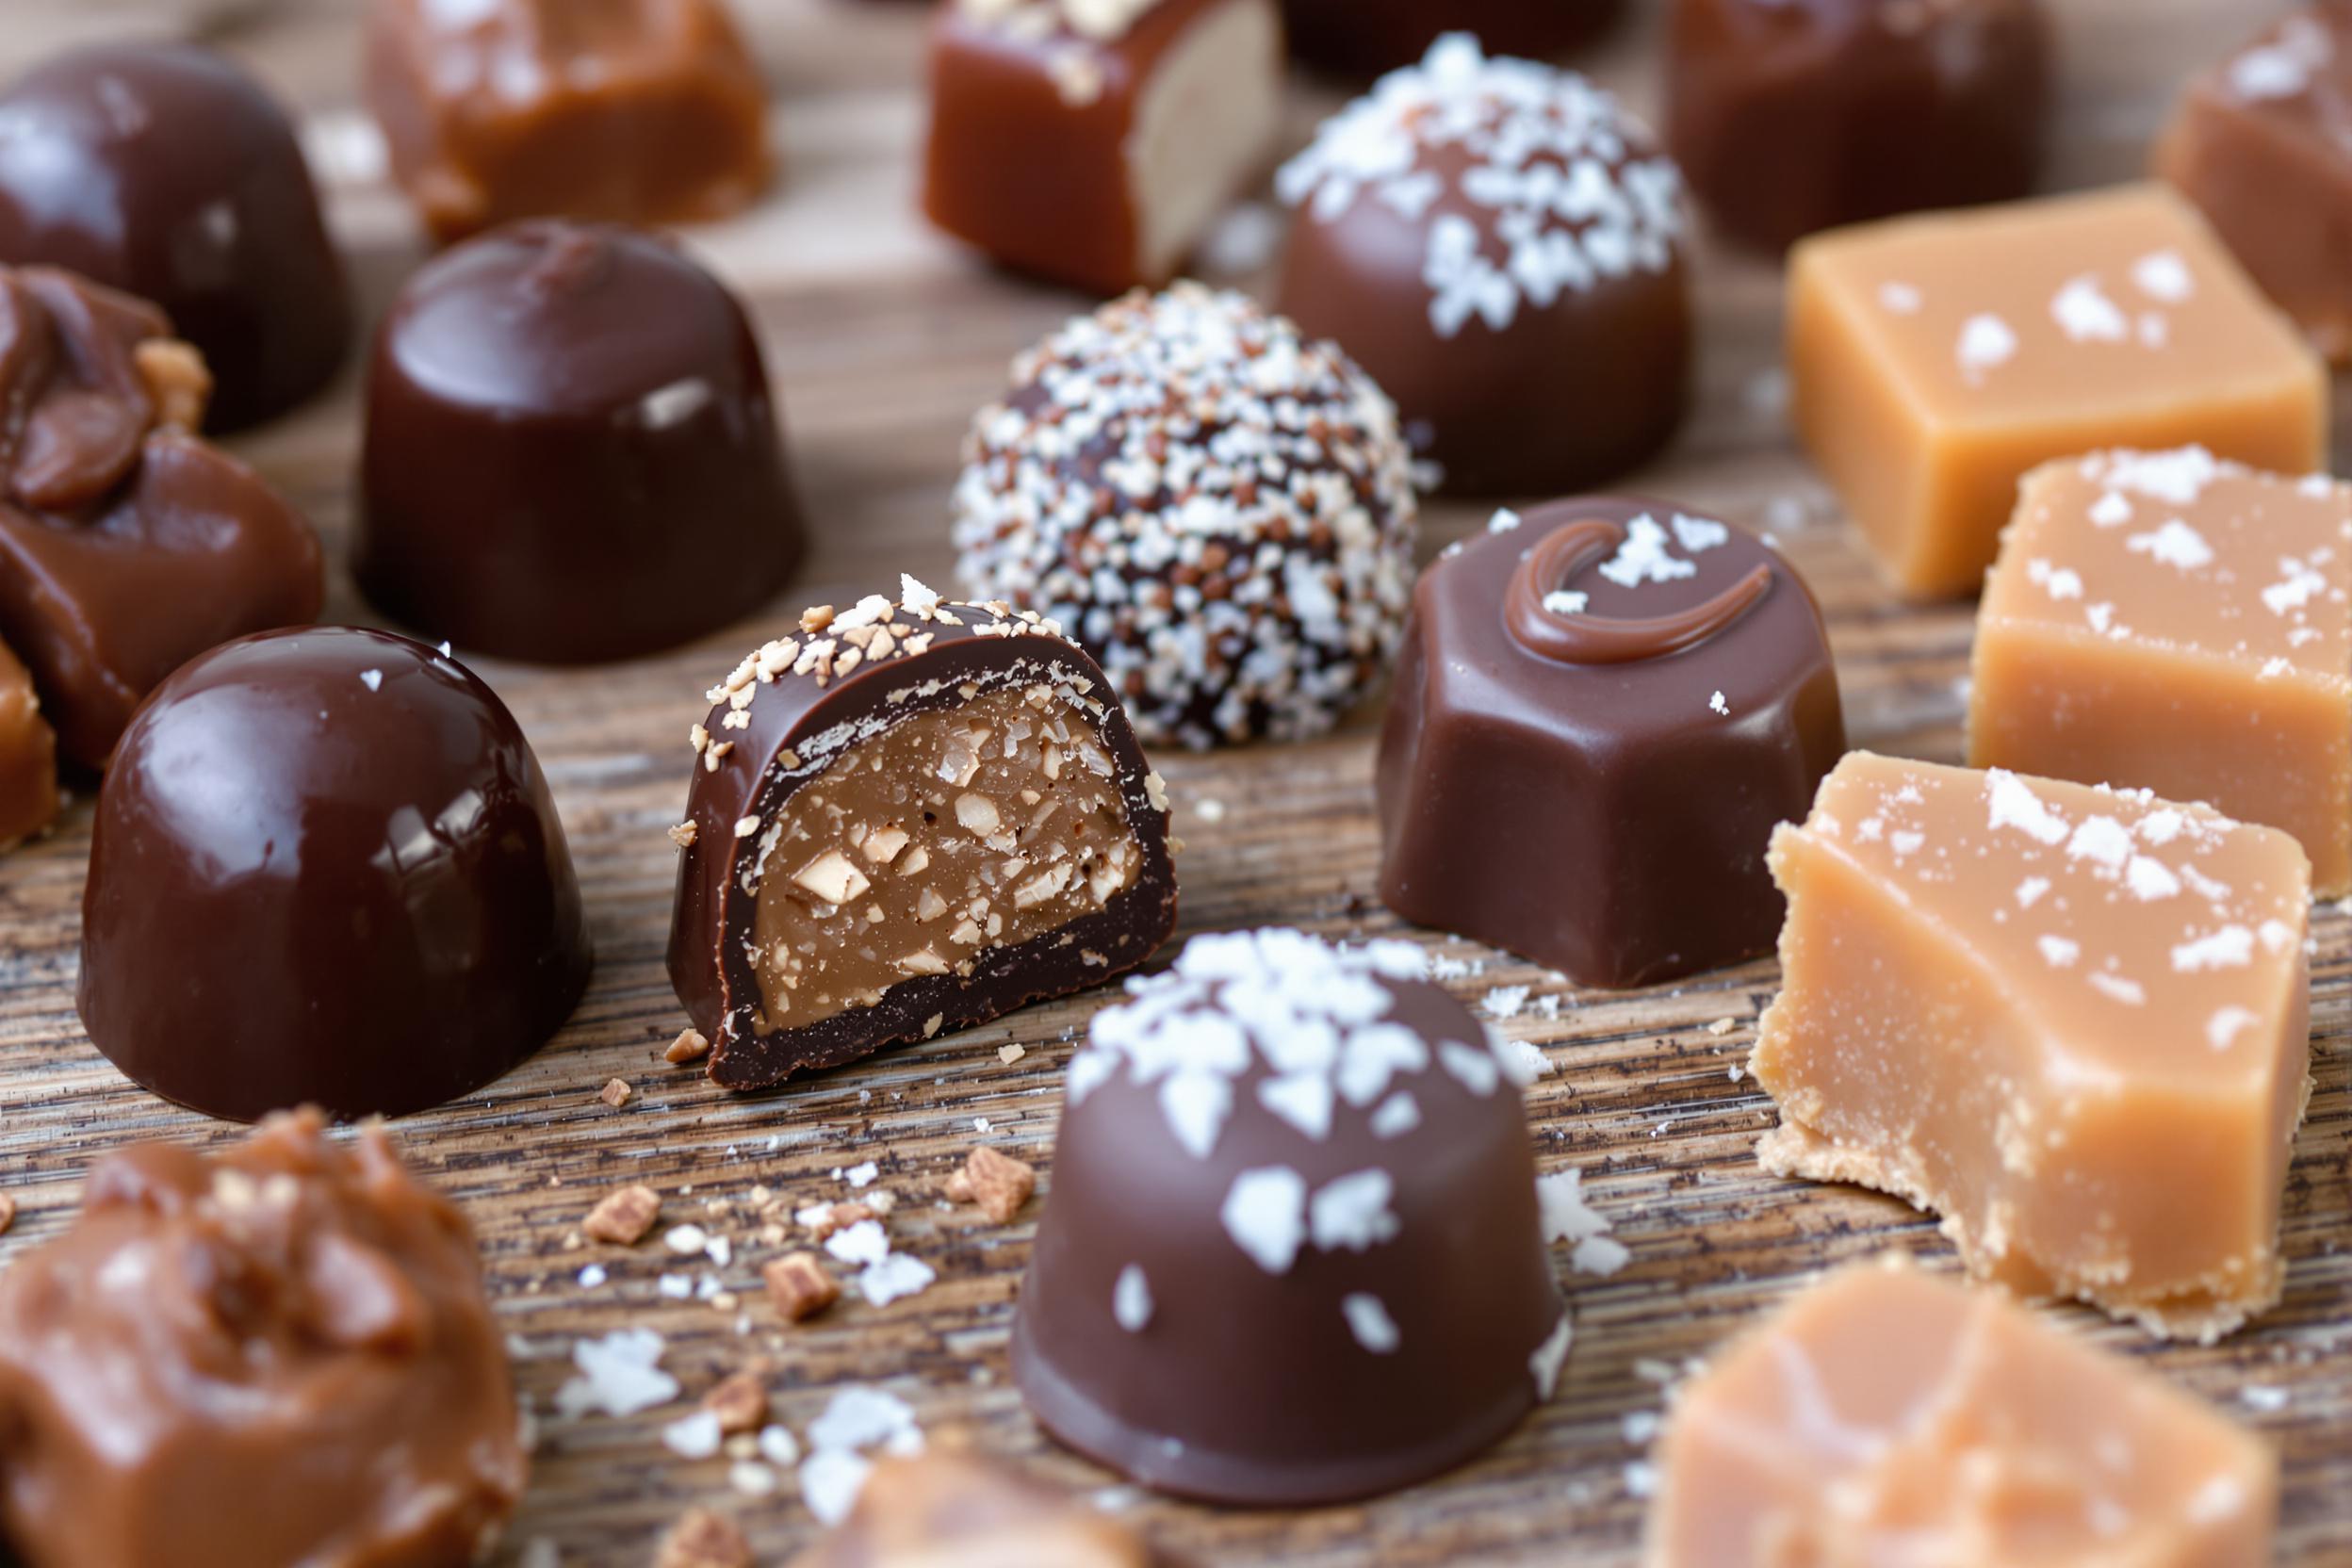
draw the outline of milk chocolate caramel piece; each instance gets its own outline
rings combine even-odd
[[[1544,1250],[1521,1087],[1511,1062],[1461,1004],[1427,979],[1426,955],[1408,941],[1341,951],[1301,932],[1278,929],[1196,937],[1168,973],[1131,986],[1131,1000],[1095,1015],[1086,1048],[1072,1059],[1050,1189],[1014,1322],[1012,1369],[1029,1410],[1060,1441],[1154,1489],[1217,1503],[1292,1507],[1343,1501],[1396,1489],[1459,1465],[1499,1441],[1553,1391],[1572,1332]]]
[[[2321,476],[2292,478],[2251,471],[2193,448],[2160,453],[2111,452],[2048,465],[2028,476],[1980,609],[1972,662],[1968,758],[1972,764],[2069,779],[2145,787],[2167,798],[2207,801],[2230,816],[2293,832],[2312,862],[2315,894],[2332,899],[2352,891],[2352,489]]]
[[[45,828],[56,816],[59,806],[53,731],[41,714],[28,669],[0,643],[0,849],[12,847]]]
[[[673,985],[694,1021],[713,1042],[707,1071],[723,1087],[750,1089],[1002,1015],[1032,1001],[1085,989],[1144,961],[1172,929],[1177,900],[1168,837],[1168,800],[1098,667],[1050,622],[998,607],[949,604],[908,578],[900,602],[872,595],[845,612],[809,611],[799,634],[762,645],[709,695],[714,707],[694,732],[693,770],[668,959]]]
[[[1100,295],[1166,282],[1176,273],[1209,224],[1272,157],[1280,128],[1284,53],[1277,0],[947,0],[939,9],[930,42],[931,116],[923,203],[932,222],[1007,266]]]
[[[1364,79],[1419,59],[1443,32],[1462,32],[1475,36],[1495,54],[1538,58],[1555,57],[1585,44],[1613,25],[1625,10],[1623,0],[1282,0],[1292,56],[1322,70]]]
[[[2191,80],[2155,153],[2155,170],[2196,204],[2253,278],[2332,362],[2352,362],[2352,279],[2341,260],[2352,245],[2352,156],[2338,129],[2352,110],[2352,12],[2340,3],[2298,6],[2229,57]]]
[[[2189,1568],[2270,1562],[2278,1495],[2278,1460],[2266,1443],[2144,1367],[2079,1341],[1990,1291],[1966,1291],[1903,1267],[1863,1266],[1845,1270],[1804,1293],[1682,1387],[1658,1448],[1659,1488],[1647,1521],[1647,1568],[1782,1568],[1796,1563],[2135,1564],[2135,1568]]]
[[[0,1280],[0,1526],[27,1560],[43,1568],[118,1568],[132,1563],[197,1568],[312,1568],[317,1563],[450,1565],[471,1562],[514,1510],[528,1474],[502,1335],[489,1310],[472,1235],[456,1207],[410,1177],[381,1127],[331,1140],[316,1112],[278,1117],[218,1157],[154,1144],[112,1156],[92,1169],[79,1219],[57,1239],[17,1257]]]
[[[826,1538],[793,1560],[791,1568],[1174,1568],[1132,1530],[1106,1515],[965,1453],[934,1450],[919,1457],[877,1459],[848,1518]]]
[[[1490,941],[1593,986],[1634,987],[1769,953],[1785,908],[1763,862],[1774,824],[1800,817],[1845,744],[1838,684],[1818,608],[1793,568],[1748,532],[1670,506],[1620,498],[1586,498],[1498,515],[1490,531],[1443,553],[1422,576],[1380,746],[1376,785],[1383,845],[1380,896],[1403,919]]]
[[[1675,0],[1670,13],[1666,63],[1666,141],[1716,226],[1753,246],[1775,251],[1821,228],[1913,211],[2014,199],[2029,193],[2042,160],[2050,100],[2050,25],[2041,0]]]
[[[189,433],[202,419],[210,383],[202,360],[153,305],[47,268],[0,269],[0,634],[30,668],[63,756],[89,767],[103,766],[135,709],[155,686],[192,655],[242,633],[312,620],[324,596],[320,551],[312,527],[252,470]]]
[[[1795,249],[1789,269],[1788,350],[1795,423],[1812,457],[1839,493],[1886,579],[1902,593],[1928,597],[1975,592],[2014,504],[2017,480],[2040,463],[2112,446],[2161,449],[2192,442],[2254,466],[2301,474],[2322,465],[2328,394],[2324,366],[2237,268],[2191,207],[2162,187],[2129,188],[1951,215],[1894,220],[1815,237]]]
[[[1939,1214],[1971,1272],[2029,1295],[2082,1298],[2165,1336],[2216,1338],[2271,1305],[2280,1289],[2278,1220],[2291,1142],[2307,1094],[2309,866],[2290,836],[2134,792],[1852,754],[1832,772],[1805,825],[1775,833],[1772,866],[1790,903],[1780,946],[1785,989],[1762,1018],[1753,1069],[1783,1117],[1759,1152],[1770,1171],[1875,1186]]]
[[[1525,60],[1485,57],[1477,39],[1455,32],[1437,41],[1421,64],[1393,73],[1322,127],[1315,143],[1281,170],[1277,191],[1298,209],[1276,303],[1309,335],[1335,339],[1396,400],[1416,451],[1440,466],[1442,488],[1459,494],[1562,494],[1615,478],[1653,455],[1676,431],[1687,409],[1691,354],[1691,311],[1678,172],[1639,123],[1582,77]]]
[[[80,49],[36,68],[0,96],[0,264],[56,266],[155,303],[202,353],[219,383],[209,417],[215,431],[241,429],[285,411],[318,390],[342,364],[352,333],[352,310],[343,268],[330,238],[292,121],[262,86],[222,56],[192,46],[121,42]]]
[[[518,726],[489,687],[445,654],[393,633],[317,627],[245,638],[193,660],[162,685],[130,727],[99,793],[84,903],[78,1009],[94,1045],[136,1082],[206,1114],[243,1120],[307,1102],[342,1119],[415,1112],[473,1091],[533,1053],[568,1017],[586,983],[591,959],[577,880],[545,778]]]
[[[754,202],[773,173],[763,83],[723,0],[496,0],[453,7],[435,0],[371,0],[366,40],[366,96],[388,143],[393,170],[434,237],[448,242],[520,216],[557,215],[650,224],[697,221],[726,216]]]

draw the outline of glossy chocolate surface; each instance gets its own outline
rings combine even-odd
[[[286,113],[260,85],[222,57],[194,46],[126,43],[83,48],[38,67],[0,96],[0,263],[60,267],[155,302],[204,354],[219,384],[209,421],[214,430],[240,429],[286,410],[323,385],[343,361],[353,325],[342,263],[330,242],[306,163]]]
[[[1297,58],[1330,72],[1364,78],[1417,59],[1443,32],[1460,31],[1477,35],[1487,48],[1499,54],[1540,58],[1551,57],[1581,46],[1612,25],[1624,11],[1624,0],[1282,0],[1292,50]]]
[[[874,653],[876,642],[830,628],[764,647],[713,693],[694,760],[668,954],[670,979],[690,1018],[714,1042],[708,1072],[723,1087],[746,1090],[995,1018],[1036,1000],[1084,990],[1143,962],[1174,927],[1177,892],[1168,849],[1167,801],[1098,665],[1074,645],[1036,623],[909,595],[905,606],[866,600],[895,651]],[[919,975],[890,986],[877,1000],[789,1030],[766,1025],[760,980],[750,952],[772,830],[797,792],[821,781],[832,760],[910,717],[961,707],[977,693],[1062,682],[1102,702],[1089,723],[1122,799],[1141,874],[1100,908],[1029,942],[967,948],[972,972]],[[943,892],[961,901],[963,887],[943,884]],[[832,662],[854,650],[849,669]]]
[[[1749,244],[1774,251],[1822,228],[1905,212],[2014,199],[2031,191],[2041,164],[2049,115],[2052,67],[2048,18],[2037,0],[1674,0],[1668,31],[1666,130],[1669,146],[1717,227]]]
[[[1226,1504],[1304,1507],[1396,1489],[1461,1463],[1497,1441],[1552,1391],[1569,1328],[1544,1244],[1522,1092],[1476,1020],[1422,974],[1427,960],[1410,942],[1348,957],[1294,930],[1197,937],[1174,968],[1094,1019],[1087,1048],[1073,1059],[1049,1195],[1015,1317],[1012,1369],[1032,1413],[1062,1442],[1154,1489]]]
[[[411,278],[377,335],[371,362],[353,572],[372,603],[423,634],[497,656],[557,662],[612,661],[675,645],[728,624],[763,601],[781,584],[801,553],[800,514],[760,355],[741,304],[721,283],[665,239],[613,226],[537,220],[505,227],[448,252]]]
[[[0,1527],[37,1568],[452,1568],[467,1563],[514,1510],[528,1475],[502,1333],[488,1306],[472,1233],[455,1205],[409,1176],[383,1128],[331,1140],[315,1112],[278,1118],[217,1157],[160,1143],[130,1148],[93,1168],[77,1220],[57,1239],[15,1256],[0,1281]]]
[[[247,637],[191,662],[162,686],[127,732],[99,795],[84,912],[78,1009],[94,1044],[133,1080],[206,1114],[246,1121],[292,1104],[316,1103],[340,1119],[418,1111],[472,1091],[535,1052],[568,1016],[585,986],[591,960],[579,890],[563,830],[534,756],[512,716],[489,687],[450,659],[403,636],[348,628],[319,628]]]
[[[1838,691],[1819,612],[1805,585],[1773,549],[1743,531],[1658,503],[1614,497],[1558,501],[1447,550],[1423,574],[1380,748],[1376,786],[1383,838],[1382,900],[1405,920],[1486,940],[1596,987],[1640,986],[1753,957],[1772,949],[1785,906],[1763,860],[1772,825],[1805,817],[1819,780],[1845,750]]]
[[[185,660],[233,636],[313,619],[324,594],[320,551],[313,528],[252,470],[188,432],[202,416],[208,384],[203,367],[153,305],[45,268],[0,269],[0,634],[29,666],[63,755],[86,767],[102,767],[140,700]]]

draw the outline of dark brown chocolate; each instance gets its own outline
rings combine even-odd
[[[2013,199],[2030,192],[2041,165],[2049,118],[2051,76],[2050,27],[2040,0],[1674,0],[1666,52],[1666,139],[1715,225],[1750,245],[1774,251],[1822,228],[1905,212]]]
[[[1610,480],[1651,457],[1676,431],[1687,409],[1693,342],[1678,173],[1640,126],[1583,78],[1525,60],[1484,57],[1477,41],[1457,33],[1438,41],[1421,65],[1394,73],[1323,127],[1314,144],[1282,169],[1277,189],[1298,208],[1277,302],[1309,335],[1333,338],[1394,397],[1416,452],[1436,461],[1442,489],[1458,494],[1558,494]]]
[[[1496,54],[1537,58],[1553,57],[1584,45],[1613,25],[1625,10],[1624,0],[1282,0],[1293,55],[1322,70],[1363,79],[1418,59],[1443,32],[1468,32]]]
[[[453,249],[412,276],[379,332],[372,354],[353,573],[371,602],[422,633],[498,656],[569,663],[634,657],[699,637],[743,616],[779,588],[801,554],[801,522],[760,351],[742,306],[726,286],[667,240],[610,225],[536,220],[514,224]]]
[[[324,596],[321,553],[312,527],[251,469],[188,433],[201,421],[210,384],[203,363],[154,305],[45,268],[0,269],[0,635],[29,665],[63,755],[86,767],[103,767],[138,704],[188,658],[233,636],[313,619]]]
[[[472,1562],[515,1508],[528,1474],[502,1333],[488,1306],[472,1234],[454,1204],[413,1180],[381,1127],[340,1141],[313,1112],[277,1118],[217,1157],[155,1143],[113,1155],[92,1169],[78,1219],[58,1238],[16,1257],[0,1280],[0,1527],[37,1568],[316,1568],[325,1562],[424,1568]]]
[[[1569,1322],[1545,1252],[1522,1095],[1511,1065],[1462,1006],[1427,979],[1423,951],[1401,941],[1345,953],[1295,930],[1197,937],[1168,974],[1133,986],[1128,1003],[1095,1015],[1087,1047],[1072,1059],[1049,1196],[1015,1317],[1012,1369],[1032,1413],[1061,1441],[1155,1489],[1225,1504],[1301,1506],[1342,1501],[1402,1487],[1463,1462],[1497,1441],[1551,1392],[1569,1344]]]
[[[209,1115],[246,1120],[305,1102],[342,1118],[409,1113],[467,1094],[535,1052],[568,1016],[585,986],[591,961],[577,878],[544,776],[517,725],[489,687],[445,654],[400,635],[350,628],[318,628],[246,637],[192,661],[163,684],[129,728],[98,796],[84,909],[78,1009],[94,1044],[136,1082]]]
[[[1177,906],[1165,796],[1099,666],[1035,614],[944,602],[908,579],[899,603],[873,595],[845,612],[810,611],[799,635],[764,644],[709,694],[714,707],[694,733],[694,754],[669,950],[670,978],[694,1024],[713,1041],[708,1072],[723,1087],[746,1090],[997,1017],[1035,1000],[1083,990],[1143,962],[1172,929]]]
[[[59,267],[155,302],[203,353],[219,384],[209,414],[214,430],[240,429],[288,409],[325,384],[350,347],[352,312],[342,265],[329,239],[305,160],[286,110],[249,74],[219,55],[194,46],[125,43],[82,48],[35,69],[0,96],[0,263]]]
[[[1804,819],[1819,781],[1845,750],[1840,698],[1821,617],[1807,587],[1772,547],[1740,529],[1652,501],[1589,497],[1498,516],[1490,531],[1448,549],[1422,576],[1380,748],[1376,784],[1384,851],[1380,896],[1402,919],[1489,941],[1594,987],[1639,987],[1770,952],[1785,907],[1763,859],[1774,824]]]
[[[649,223],[691,222],[725,216],[754,202],[773,173],[763,84],[723,0],[489,0],[454,7],[439,0],[370,0],[366,41],[366,96],[388,143],[393,170],[433,236],[449,242],[514,218],[553,215]]]

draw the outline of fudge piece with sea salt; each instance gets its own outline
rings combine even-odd
[[[2278,1458],[2259,1437],[2135,1364],[2076,1340],[1994,1292],[1967,1291],[1903,1266],[1861,1266],[1832,1275],[1733,1345],[1682,1389],[1658,1451],[1659,1487],[1647,1520],[1648,1568],[1783,1568],[1801,1563],[2132,1564],[2134,1568],[2208,1568],[2269,1562],[2278,1498]]]
[[[2194,448],[2160,453],[2110,452],[2050,464],[2028,476],[1979,612],[1972,666],[1969,760],[1975,766],[2152,790],[2165,798],[2207,801],[2230,816],[2293,832],[2312,861],[2315,893],[2333,898],[2352,890],[2352,488],[2322,476],[2287,477],[2248,470]]]
[[[1937,1213],[1971,1271],[2028,1295],[2082,1298],[2167,1336],[2215,1338],[2275,1302],[2281,1285],[2277,1227],[2291,1143],[2308,1092],[2309,863],[2290,835],[2131,792],[1852,754],[1830,775],[1806,823],[1775,833],[1772,866],[1790,903],[1780,944],[1785,989],[1762,1018],[1753,1070],[1781,1107],[1781,1125],[1759,1148],[1771,1171],[1873,1186]]]
[[[1795,423],[1806,449],[1842,498],[1884,574],[1900,592],[1921,597],[1975,593],[2015,502],[2017,480],[2043,462],[2110,447],[2165,449],[2196,441],[2226,458],[2292,473],[2322,465],[2328,397],[2324,365],[2251,284],[2191,207],[2163,186],[2140,186],[1953,214],[1892,220],[1820,235],[1798,245],[1789,268],[1787,349]]]

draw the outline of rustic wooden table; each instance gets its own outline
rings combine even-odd
[[[1039,1008],[756,1098],[730,1099],[658,1055],[683,1022],[662,969],[687,730],[706,684],[808,600],[846,600],[908,571],[947,583],[946,499],[963,426],[1017,350],[1086,302],[993,273],[926,233],[911,211],[921,7],[844,0],[739,0],[774,80],[789,173],[759,212],[693,237],[757,310],[817,537],[810,566],[770,614],[668,657],[590,673],[479,665],[520,715],[553,781],[588,897],[599,965],[578,1018],[535,1059],[481,1095],[400,1125],[412,1159],[471,1214],[540,1434],[534,1480],[508,1548],[580,1564],[645,1563],[663,1525],[696,1500],[737,1513],[768,1561],[779,1561],[817,1531],[790,1478],[765,1498],[731,1488],[725,1461],[686,1462],[658,1441],[687,1402],[626,1419],[553,1413],[575,1339],[629,1325],[659,1329],[688,1400],[760,1350],[776,1357],[777,1418],[801,1431],[841,1385],[867,1382],[905,1397],[933,1435],[957,1433],[1046,1478],[1129,1509],[1161,1539],[1212,1564],[1633,1563],[1638,1554],[1642,1420],[1688,1364],[1830,1266],[1897,1247],[1954,1266],[1933,1224],[1883,1197],[1765,1178],[1752,1152],[1774,1113],[1742,1070],[1756,1016],[1777,983],[1768,962],[1630,996],[1582,993],[1500,953],[1422,933],[1467,967],[1461,996],[1520,984],[1561,1003],[1503,1022],[1557,1064],[1529,1096],[1544,1168],[1577,1167],[1633,1261],[1615,1276],[1570,1281],[1578,1333],[1558,1397],[1496,1450],[1452,1477],[1369,1505],[1300,1513],[1226,1513],[1135,1496],[1040,1436],[1005,1377],[1006,1327],[1035,1210],[1005,1230],[932,1201],[974,1139],[1048,1164],[1065,1062],[1100,994]],[[1772,266],[1703,247],[1704,357],[1698,414],[1666,459],[1628,482],[1776,532],[1829,614],[1854,744],[1954,760],[1970,609],[1903,609],[1880,590],[1787,433],[1776,362],[1778,279]],[[2352,1565],[2352,923],[2333,908],[2317,921],[2313,1096],[2285,1198],[2286,1298],[2258,1324],[2216,1348],[2162,1347],[2079,1310],[2054,1315],[2261,1427],[2284,1456],[2283,1563]],[[90,1048],[72,1004],[90,810],[79,803],[54,836],[0,862],[0,1187],[24,1205],[0,1261],[58,1231],[92,1159],[142,1137],[214,1144],[237,1135],[133,1088]],[[1369,713],[1326,743],[1160,760],[1179,806],[1185,932],[1279,922],[1353,938],[1398,929],[1375,902]],[[2252,0],[2051,0],[2065,23],[2066,83],[2053,186],[2130,178],[2180,78],[2270,8]],[[355,36],[349,0],[294,0],[221,24],[219,37],[304,108],[358,279],[376,309],[422,252],[351,102]],[[939,1272],[931,1289],[880,1310],[848,1301],[811,1325],[779,1333],[756,1291],[763,1247],[740,1202],[756,1184],[804,1204],[841,1192],[831,1172],[870,1159],[902,1200],[893,1237]],[[737,1240],[724,1283],[744,1293],[752,1332],[728,1309],[662,1297],[657,1277],[685,1267],[655,1240],[630,1250],[580,1243],[576,1222],[599,1191],[627,1180],[660,1188],[668,1212]],[[349,513],[358,408],[351,374],[319,403],[238,445],[341,543]],[[1653,18],[1587,62],[1639,106],[1653,102]],[[1425,553],[1479,523],[1482,513],[1441,503],[1428,514]],[[369,619],[337,568],[328,618]],[[1301,88],[1299,135],[1333,97]],[[596,1091],[617,1075],[638,1093],[616,1111]]]

